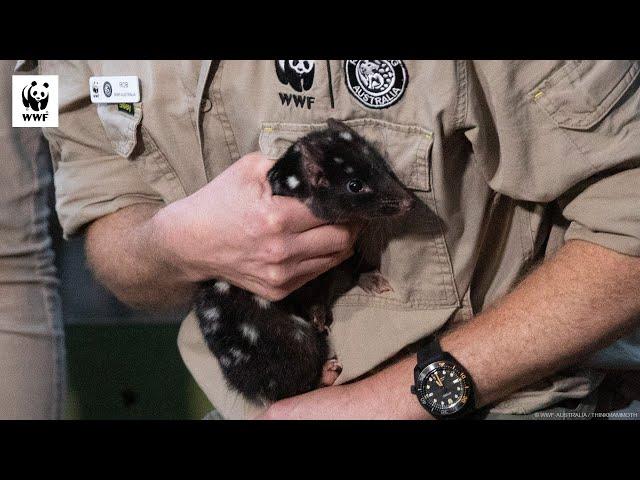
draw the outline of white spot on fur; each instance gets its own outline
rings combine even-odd
[[[203,315],[207,320],[214,322],[218,320],[220,316],[220,312],[219,308],[215,307],[211,307],[210,309],[204,310]]]
[[[224,355],[221,355],[219,358],[219,362],[223,367],[228,368],[230,365],[231,367],[231,359]]]
[[[291,317],[298,326],[294,333],[294,339],[299,342],[305,338],[307,334],[306,330],[310,329],[310,324],[301,317],[292,314]]]
[[[240,329],[245,338],[253,345],[255,345],[259,337],[259,334],[256,328],[250,325],[244,323],[240,325]]]
[[[295,144],[293,148],[293,151],[296,152],[296,153],[300,151],[300,147],[299,144]]]
[[[292,313],[291,317],[298,325],[302,327],[307,328],[309,327],[309,323],[303,319],[303,318],[293,314]]]
[[[274,389],[276,386],[276,381],[272,379],[268,383],[268,388],[270,389]]]
[[[335,163],[340,164],[341,164],[345,161],[343,159],[339,157],[336,157],[333,159]]]
[[[346,168],[344,169],[347,174],[350,174],[354,172],[354,169],[350,166],[346,166],[348,167],[344,167]]]
[[[289,187],[289,188],[293,190],[299,186],[300,182],[298,178],[294,176],[291,176],[287,177],[287,184]]]
[[[223,281],[217,281],[214,286],[215,289],[220,293],[226,294],[229,290],[231,285],[227,282]]]
[[[209,335],[213,334],[218,330],[220,325],[217,321],[210,321],[210,322],[204,325],[203,326],[203,331],[205,335]]]
[[[245,362],[249,360],[250,356],[244,353],[239,349],[235,347],[233,347],[229,349],[229,353],[234,359],[234,364],[237,364],[241,362]]]
[[[347,141],[351,141],[353,138],[353,137],[350,132],[348,132],[342,131],[344,132],[340,132],[339,136],[343,139]]]
[[[254,295],[254,299],[258,304],[261,308],[266,309],[271,305],[271,302],[268,300],[264,298],[257,295]]]

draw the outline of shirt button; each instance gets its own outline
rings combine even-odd
[[[201,100],[200,105],[200,110],[202,113],[206,113],[210,111],[212,108],[212,103],[210,99],[206,97],[205,97]]]

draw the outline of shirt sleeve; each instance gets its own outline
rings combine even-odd
[[[91,103],[89,93],[89,78],[92,74],[86,62],[76,61],[39,61],[39,74],[59,75],[59,128],[43,128],[45,136],[49,142],[54,169],[54,179],[56,195],[56,210],[66,239],[79,233],[94,220],[128,206],[140,203],[162,203],[162,198],[143,179],[135,160],[117,153],[116,147],[107,135],[95,104]],[[134,141],[136,132],[132,131]]]
[[[493,190],[517,199],[534,202],[556,202],[561,206],[564,217],[570,221],[564,240],[579,239],[595,243],[627,255],[640,256],[640,94],[639,81],[640,63],[632,61],[483,61],[467,63],[466,117],[463,127],[466,135],[473,145],[475,161]]]

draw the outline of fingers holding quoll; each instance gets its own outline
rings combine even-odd
[[[253,152],[237,160],[243,164],[238,165],[242,177],[248,175],[253,178],[252,182],[261,188],[260,199],[252,216],[247,217],[248,232],[253,239],[258,257],[259,271],[249,276],[244,282],[249,289],[271,300],[278,300],[324,272],[336,266],[353,254],[353,245],[359,229],[356,225],[329,225],[323,220],[316,217],[300,199],[276,195],[272,195],[267,175],[275,161],[259,152]]]
[[[330,269],[335,267],[352,255],[353,251],[344,251],[336,254],[312,258],[283,265],[272,265],[266,269],[263,276],[257,281],[252,281],[250,285],[246,285],[249,290],[271,301],[276,301],[281,300],[291,293]]]
[[[329,255],[344,253],[351,250],[359,232],[358,227],[345,225],[323,225],[318,227],[293,235],[291,241],[291,255],[296,258],[300,259],[305,259]]]
[[[286,231],[293,232],[303,232],[328,223],[324,220],[320,219],[314,215],[306,205],[297,198],[282,196],[272,196],[270,200],[269,207],[274,212],[281,216],[281,219],[285,227]]]
[[[310,277],[309,280],[316,277],[332,268],[337,266],[352,255],[353,255],[353,250],[349,249],[325,256],[311,258],[297,262],[292,268],[293,278]]]

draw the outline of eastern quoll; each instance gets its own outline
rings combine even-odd
[[[217,359],[228,384],[250,401],[256,403],[271,402],[332,384],[343,369],[337,359],[331,358],[327,334],[332,320],[331,309],[333,279],[340,267],[336,267],[295,291],[281,301],[271,302],[221,280],[211,280],[203,283],[196,294],[195,309],[206,343]],[[330,223],[360,222],[369,223],[379,219],[403,215],[414,207],[417,198],[399,180],[376,148],[344,123],[329,118],[328,128],[307,134],[294,143],[274,165],[267,175],[273,194],[295,197],[304,202],[316,216]],[[365,290],[382,292],[392,289],[380,274],[369,277]],[[358,276],[354,266],[352,274],[354,282]]]

